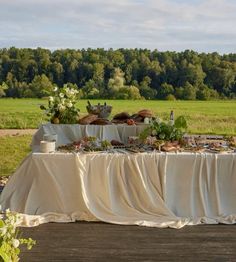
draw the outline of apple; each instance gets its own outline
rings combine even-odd
[[[132,119],[127,119],[126,123],[129,125],[135,125],[135,121]]]

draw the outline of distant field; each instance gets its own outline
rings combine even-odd
[[[187,119],[190,133],[226,134],[231,135],[236,135],[236,101],[131,101],[111,100],[106,103],[113,105],[112,115],[122,111],[126,111],[130,113],[134,113],[141,109],[147,108],[152,109],[156,116],[166,119],[169,117],[170,110],[174,110],[175,116],[184,115]],[[39,107],[40,104],[47,104],[47,100],[31,99],[0,99],[0,129],[7,128],[37,128],[42,123],[46,121]],[[80,100],[78,103],[78,107],[81,111],[81,115],[86,114],[86,110],[87,100]],[[95,104],[99,102],[102,103],[106,100],[94,100],[90,103]]]

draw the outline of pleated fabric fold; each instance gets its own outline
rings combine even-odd
[[[186,225],[226,223],[231,224],[236,222],[236,154],[219,155],[215,154],[165,153],[119,154],[120,153],[82,154],[63,153],[47,154],[32,153],[26,158],[9,181],[1,194],[0,203],[3,209],[8,208],[21,214],[22,218],[21,226],[35,226],[43,223],[54,222],[73,222],[77,220],[98,221],[126,225],[135,225],[165,228],[163,227],[180,228]]]

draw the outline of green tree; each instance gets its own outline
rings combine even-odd
[[[196,96],[198,100],[208,100],[215,99],[219,98],[218,92],[215,90],[210,88],[206,85],[202,84],[199,88],[196,93]]]
[[[29,88],[32,93],[33,97],[37,97],[40,98],[49,96],[52,93],[53,89],[53,85],[51,81],[50,81],[46,75],[42,74],[41,76],[35,76],[32,82],[29,87]]]
[[[63,67],[61,63],[54,61],[56,62],[51,63],[49,67],[50,68],[51,82],[52,80],[54,84],[55,83],[58,86],[63,86],[64,78],[64,71]]]
[[[158,91],[158,98],[162,99],[166,99],[168,95],[172,94],[172,95],[174,94],[174,90],[173,86],[167,83],[163,83]]]
[[[183,87],[183,94],[182,99],[187,100],[195,100],[196,98],[196,88],[188,82],[187,81]]]
[[[146,99],[154,99],[157,93],[157,91],[156,90],[151,88],[150,85],[151,85],[151,81],[152,81],[150,77],[146,76],[145,76],[141,82],[140,85],[139,89],[141,96],[142,96]]]
[[[183,52],[160,52],[156,50],[151,51],[147,49],[112,49],[106,50],[102,48],[92,49],[91,48],[78,50],[67,49],[51,51],[43,48],[32,49],[28,48],[21,49],[13,47],[8,49],[4,48],[0,49],[0,85],[4,82],[8,85],[8,89],[4,91],[7,97],[35,96],[35,91],[31,88],[31,84],[37,76],[45,75],[52,83],[61,87],[67,83],[73,83],[80,87],[91,86],[95,88],[92,93],[97,97],[110,98],[120,96],[117,92],[123,92],[123,96],[128,97],[127,86],[134,86],[138,88],[141,96],[147,99],[161,98],[164,99],[172,94],[178,99],[212,99],[216,97],[227,98],[236,98],[236,54],[221,55],[217,53],[200,54],[191,50],[187,50]],[[165,83],[172,86],[174,90],[169,91],[165,86]],[[116,68],[121,70],[120,74],[115,75]],[[41,91],[37,90],[37,96],[41,96]],[[89,82],[92,79],[95,83]]]
[[[4,82],[1,84],[0,85],[0,97],[2,97],[6,96],[5,90],[6,91],[8,89],[8,85]]]
[[[90,79],[91,80],[87,81],[85,85],[82,89],[83,94],[83,98],[87,98],[91,99],[98,98],[100,97],[99,89],[96,86],[96,84],[94,80]]]
[[[124,87],[125,81],[124,74],[120,68],[116,68],[114,71],[113,78],[110,78],[108,82],[108,91],[110,96],[115,99],[120,90],[120,89]]]

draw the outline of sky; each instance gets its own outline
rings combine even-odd
[[[113,0],[0,0],[0,48],[15,46],[21,48],[34,48],[41,47],[53,50],[57,49],[72,48],[77,49],[86,48],[141,48],[156,49],[160,51],[181,51],[191,49],[200,52],[236,53],[236,0]]]

